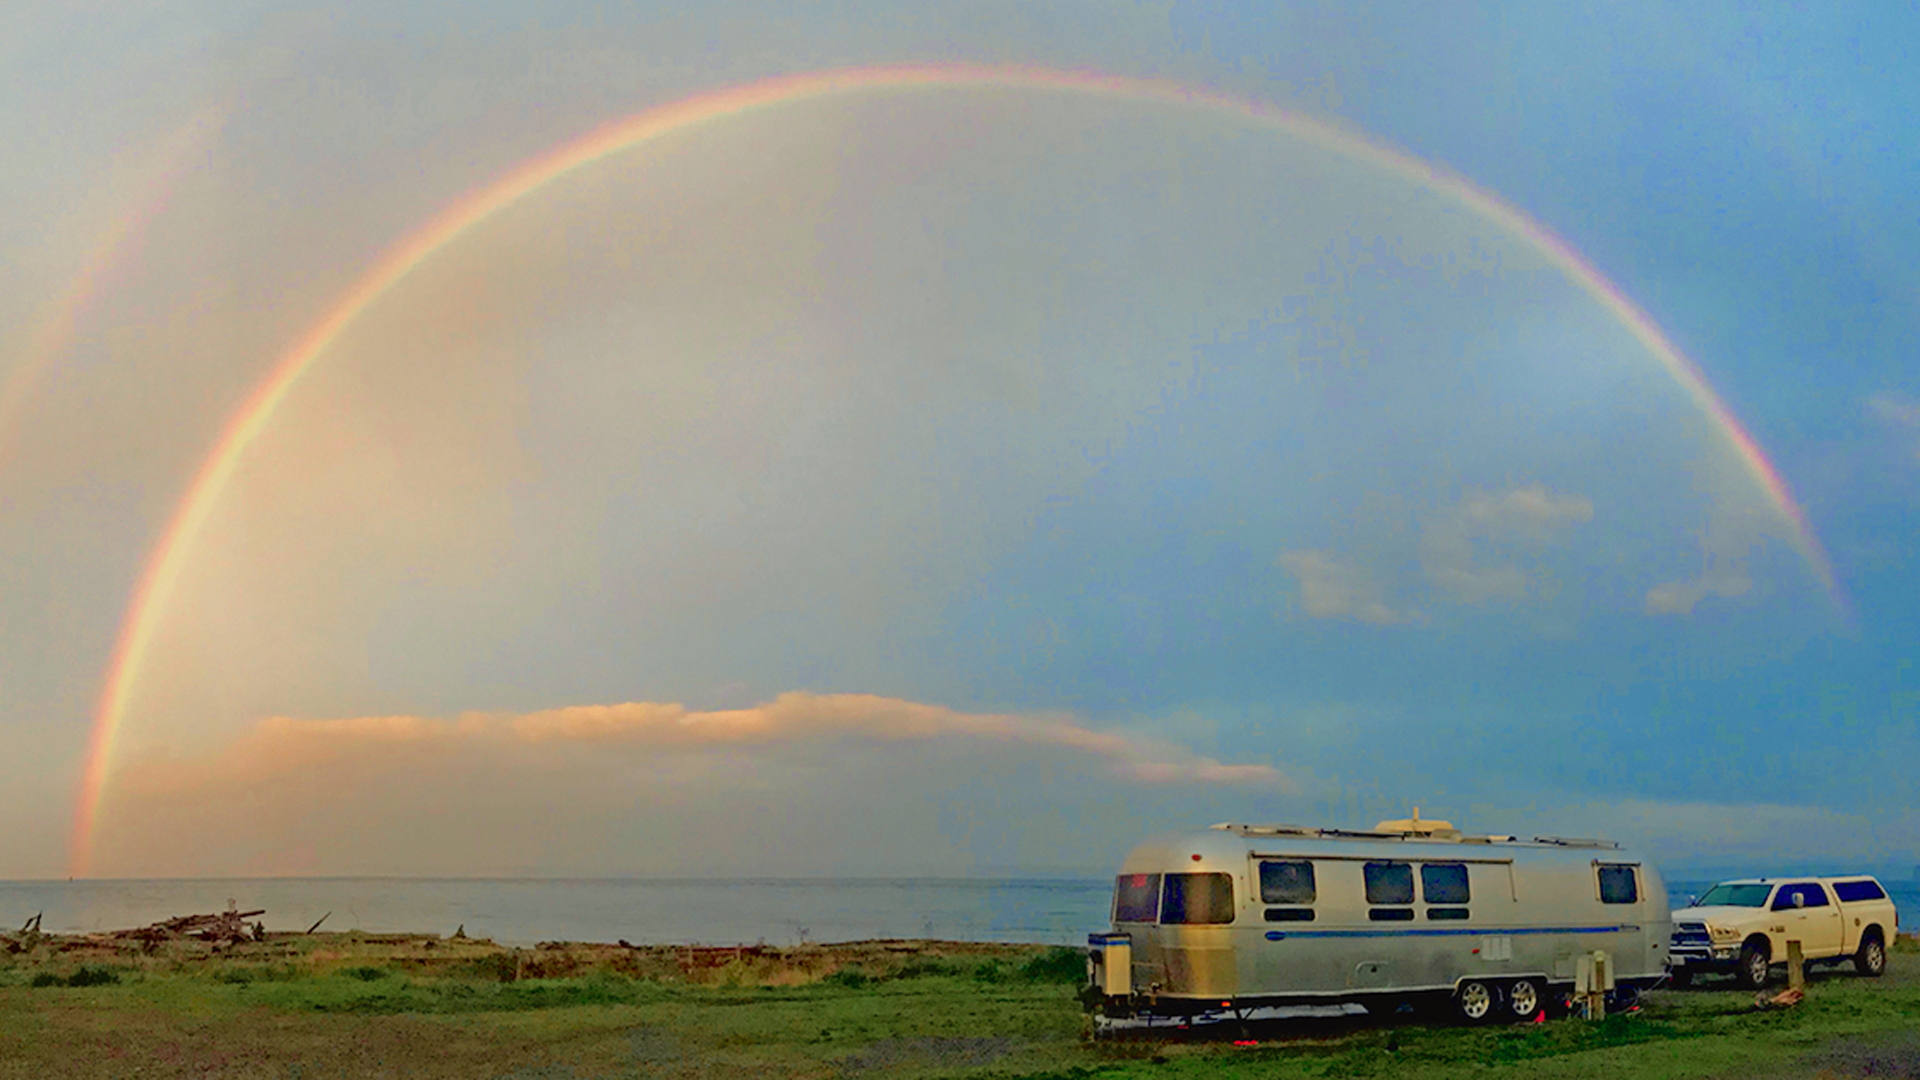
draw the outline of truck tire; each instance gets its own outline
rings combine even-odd
[[[1499,1006],[1499,998],[1493,983],[1476,979],[1462,981],[1454,995],[1454,1007],[1460,1019],[1467,1023],[1474,1024],[1484,1023],[1494,1015]]]
[[[1857,972],[1868,977],[1879,977],[1884,973],[1887,963],[1885,944],[1878,933],[1870,932],[1862,941],[1853,959]]]
[[[1770,949],[1764,944],[1750,942],[1741,949],[1738,972],[1739,982],[1749,989],[1757,990],[1766,986],[1770,973]]]

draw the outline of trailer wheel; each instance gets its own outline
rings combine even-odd
[[[1854,958],[1854,963],[1858,973],[1871,977],[1878,977],[1884,973],[1887,965],[1887,958],[1884,944],[1877,932],[1871,934],[1862,942]]]
[[[1757,942],[1750,942],[1743,947],[1740,955],[1739,970],[1739,980],[1749,989],[1759,990],[1766,985],[1770,972],[1770,954],[1767,946]]]
[[[1492,985],[1482,980],[1468,980],[1461,983],[1456,992],[1454,1000],[1455,1008],[1461,1019],[1469,1023],[1483,1023],[1492,1015],[1496,1006],[1497,996]]]
[[[1531,1020],[1542,1012],[1544,998],[1538,983],[1529,979],[1515,980],[1507,989],[1506,1000],[1507,1010],[1513,1019],[1522,1020]]]

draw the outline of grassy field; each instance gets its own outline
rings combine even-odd
[[[0,1077],[478,1077],[555,1080],[578,1077],[1260,1077],[1636,1077],[1920,1077],[1920,947],[1903,940],[1884,979],[1868,980],[1841,969],[1812,975],[1806,1003],[1789,1011],[1756,1012],[1752,995],[1707,980],[1691,991],[1650,993],[1641,1011],[1605,1021],[1470,1028],[1360,1019],[1281,1022],[1257,1027],[1237,1046],[1238,1030],[1091,1041],[1076,996],[1082,968],[1077,950],[927,942],[889,942],[740,951],[573,945],[521,950],[462,940],[322,934],[274,937],[216,954],[196,943],[176,943],[149,953],[47,938],[16,954],[0,950]]]

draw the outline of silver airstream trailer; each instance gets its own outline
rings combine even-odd
[[[1415,816],[1364,831],[1226,823],[1176,840],[1143,844],[1128,855],[1115,882],[1111,933],[1090,935],[1088,1000],[1108,1017],[1245,1012],[1269,1006],[1354,1003],[1373,1011],[1446,1004],[1468,1021],[1532,1018],[1584,980],[1589,990],[1600,977],[1624,996],[1664,979],[1671,926],[1666,889],[1655,867],[1610,841],[1464,835],[1446,822],[1421,820]]]

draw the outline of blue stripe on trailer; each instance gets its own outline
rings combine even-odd
[[[1510,936],[1556,934],[1587,934],[1637,932],[1641,927],[1630,925],[1611,925],[1592,927],[1533,927],[1508,929],[1488,928],[1457,928],[1353,930],[1267,931],[1264,937],[1270,941],[1279,941],[1288,938],[1334,938],[1484,936]]]

